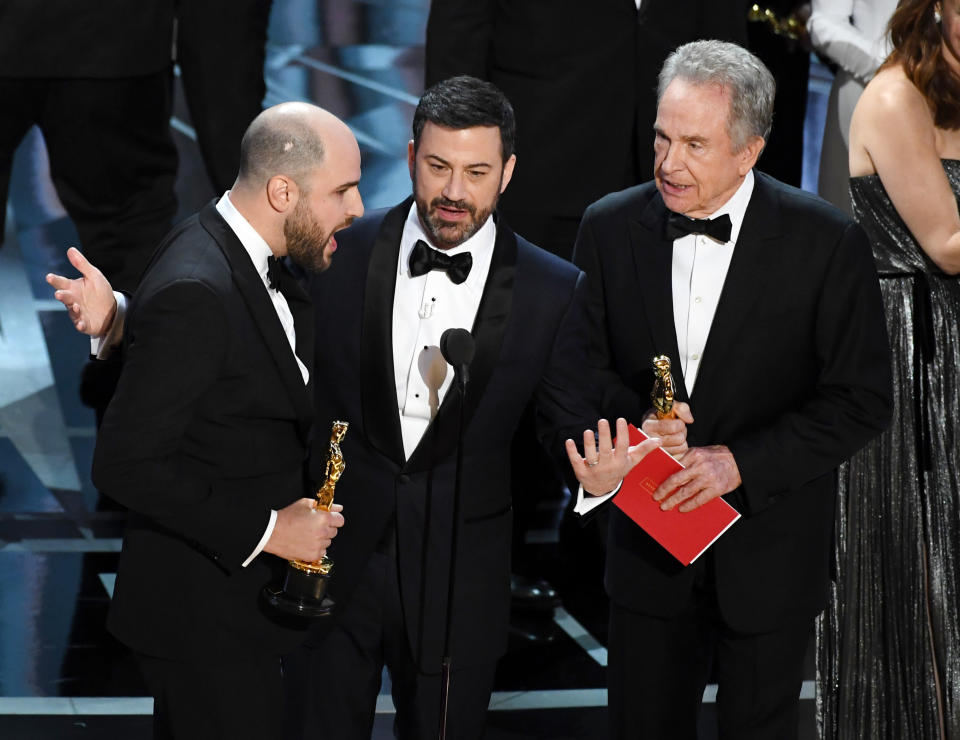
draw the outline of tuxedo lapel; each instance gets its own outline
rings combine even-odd
[[[380,227],[371,252],[366,275],[361,336],[361,371],[363,424],[366,435],[374,447],[400,466],[405,461],[395,384],[392,339],[392,317],[400,244],[404,224],[413,199],[409,198],[386,214]]]
[[[517,243],[515,234],[498,218],[496,239],[489,272],[471,333],[475,339],[476,349],[474,358],[470,365],[464,413],[464,427],[468,424],[478,406],[498,360],[511,308],[517,261]],[[408,470],[421,470],[430,466],[432,461],[442,460],[453,451],[456,444],[460,394],[451,386],[439,408],[436,416],[429,426],[406,466]]]
[[[313,305],[308,295],[301,285],[294,278],[286,281],[283,293],[294,319],[296,338],[296,354],[308,369],[309,375],[309,382],[307,386],[308,395],[312,398],[313,390],[313,379],[314,343],[315,337]]]
[[[781,233],[782,224],[778,202],[771,186],[763,174],[755,172],[756,181],[744,218],[711,327],[698,371],[694,394],[709,396],[722,381],[723,375],[736,365],[736,358],[730,358],[731,349],[738,345],[736,339],[761,297],[771,287],[767,276],[779,257],[775,241]]]
[[[296,354],[307,368],[310,375],[307,393],[313,398],[314,367],[315,357],[314,353],[315,341],[315,308],[308,292],[311,275],[300,266],[288,258],[283,261],[283,269],[288,273],[289,279],[283,281],[281,291],[286,299],[294,319],[296,334]]]
[[[633,261],[640,287],[639,297],[643,304],[647,330],[656,355],[666,355],[670,358],[678,400],[686,400],[686,391],[680,362],[673,307],[672,286],[672,272],[673,242],[665,236],[664,227],[668,212],[658,192],[651,199],[635,221],[629,222]],[[642,359],[649,365],[652,361],[651,357]]]
[[[282,381],[297,414],[300,433],[306,440],[313,417],[313,407],[310,395],[266,287],[242,244],[211,202],[199,214],[200,222],[213,237],[226,257],[231,267],[233,280],[249,309],[254,322],[279,372]],[[295,314],[298,350],[301,343],[301,326],[305,335],[302,341],[312,345],[312,322],[297,321]],[[304,362],[309,367],[312,354],[306,354]],[[303,313],[302,307],[298,307],[298,313]],[[305,294],[302,298],[309,305]]]

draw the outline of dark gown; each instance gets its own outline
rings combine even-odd
[[[869,234],[878,269],[893,358],[894,416],[890,430],[863,449],[839,473],[836,549],[837,577],[832,599],[817,628],[818,704],[821,737],[839,740],[867,738],[934,740],[941,737],[960,740],[960,488],[957,466],[960,461],[960,280],[944,273],[925,255],[894,208],[877,175],[852,178],[850,184],[856,218]],[[960,195],[960,160],[942,162],[954,193]]]

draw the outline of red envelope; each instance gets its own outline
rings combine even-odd
[[[676,507],[668,511],[660,510],[660,503],[653,500],[652,494],[661,483],[684,466],[663,449],[658,448],[648,455],[630,471],[612,502],[684,565],[692,563],[734,523],[740,518],[740,513],[721,498],[716,498],[692,511],[683,513]],[[632,423],[629,427],[630,445],[638,444],[648,437]]]

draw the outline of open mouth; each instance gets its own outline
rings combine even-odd
[[[442,219],[446,221],[457,221],[465,219],[469,216],[469,210],[447,206],[440,205],[436,207],[436,214]]]
[[[676,195],[681,195],[688,191],[693,185],[685,185],[673,182],[665,178],[661,178],[661,183],[662,189],[671,194]]]

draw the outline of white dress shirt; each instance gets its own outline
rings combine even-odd
[[[752,169],[732,197],[711,215],[711,219],[729,214],[732,228],[730,242],[720,243],[703,234],[691,234],[674,240],[672,260],[672,289],[675,326],[680,362],[688,397],[692,395],[697,374],[724,282],[754,185]]]
[[[449,328],[472,329],[490,267],[496,235],[495,223],[490,217],[477,232],[461,245],[443,251],[450,256],[470,251],[473,261],[467,280],[458,285],[453,283],[444,271],[434,270],[418,277],[411,277],[408,265],[410,254],[417,240],[430,241],[422,227],[414,202],[406,219],[401,237],[392,318],[393,359],[397,398],[405,457],[409,458],[418,444],[453,380],[453,370],[443,359],[439,350],[440,336]]]
[[[730,199],[708,217],[712,219],[727,214],[731,221],[731,236],[729,241],[722,243],[702,234],[690,234],[674,240],[672,256],[672,287],[675,327],[682,370],[688,397],[692,395],[696,377],[733,253],[754,186],[754,177],[752,169]],[[611,498],[620,489],[619,484],[616,489],[602,496],[585,496],[581,485],[574,511],[582,515]]]

